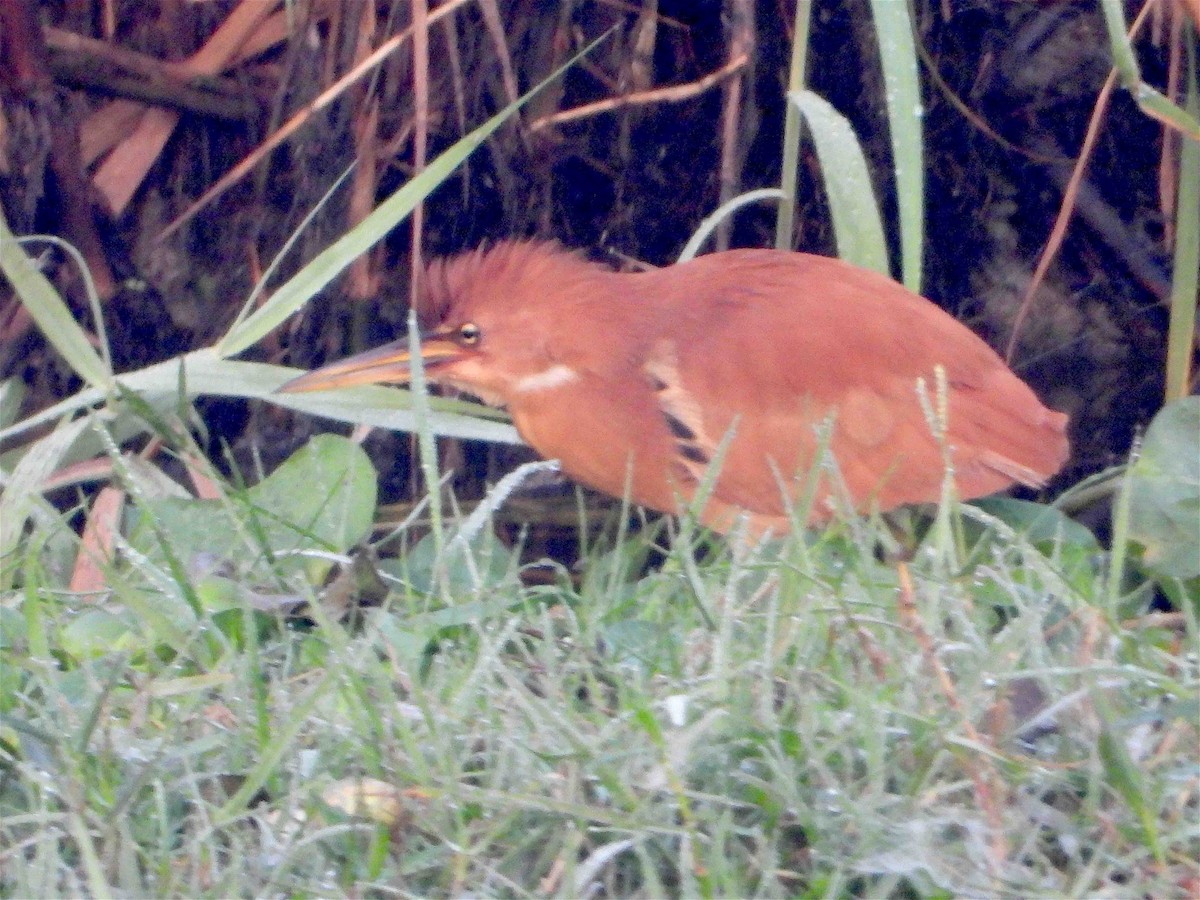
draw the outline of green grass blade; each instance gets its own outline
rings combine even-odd
[[[285,718],[277,722],[273,738],[269,745],[262,748],[256,763],[246,775],[238,789],[214,815],[215,822],[219,825],[224,825],[242,815],[253,797],[276,771],[325,693],[336,684],[332,670],[327,670],[293,705]]]
[[[1127,34],[1122,0],[1101,0],[1101,7],[1109,37],[1110,47],[1114,65],[1120,74],[1123,86],[1132,91],[1140,84],[1141,79],[1135,55]]]
[[[38,427],[52,423],[59,419],[100,403],[105,399],[105,392],[98,388],[85,388],[76,394],[28,417],[10,426],[0,429],[0,442],[5,442],[21,436]]]
[[[1158,866],[1166,866],[1166,858],[1157,826],[1156,812],[1153,808],[1144,786],[1141,772],[1131,757],[1120,735],[1115,733],[1109,717],[1103,709],[1103,703],[1097,698],[1097,710],[1100,714],[1101,723],[1097,749],[1104,768],[1108,783],[1122,798],[1134,813],[1143,830],[1143,836]]]
[[[1116,616],[1126,578],[1126,569],[1130,552],[1129,542],[1131,511],[1131,486],[1132,478],[1131,469],[1136,463],[1140,450],[1140,442],[1136,442],[1130,453],[1130,464],[1121,480],[1112,512],[1111,526],[1112,532],[1105,595],[1106,608],[1111,616]]]
[[[1200,116],[1195,112],[1186,111],[1173,103],[1155,88],[1143,81],[1134,51],[1127,32],[1122,0],[1100,0],[1115,67],[1119,73],[1122,86],[1128,90],[1143,111],[1154,118],[1168,123],[1179,130],[1188,138],[1194,141],[1200,141]]]
[[[300,372],[292,368],[222,359],[210,348],[116,377],[122,387],[145,398],[152,405],[174,404],[178,400],[181,366],[188,397],[205,395],[264,400],[302,412],[348,423],[406,431],[415,431],[416,424],[410,392],[379,386],[368,386],[307,394],[276,394],[276,388]],[[439,435],[499,443],[520,444],[521,440],[503,412],[479,404],[441,398],[430,398],[432,430]],[[0,432],[0,440],[11,440],[35,428],[101,402],[105,395],[99,389],[89,388]]]
[[[1185,138],[1181,143],[1180,154],[1170,318],[1166,370],[1166,403],[1188,395],[1196,321],[1197,303],[1200,298],[1200,184],[1200,143]],[[1189,55],[1187,110],[1192,116],[1200,118],[1200,70],[1194,47]]]
[[[810,91],[788,93],[789,101],[799,109],[809,126],[820,163],[840,257],[850,262],[890,276],[885,239],[879,209],[862,149],[849,122],[824,99]]]
[[[795,214],[799,155],[801,139],[801,123],[799,110],[794,104],[786,103],[781,168],[781,187],[783,195],[777,214],[775,242],[776,249],[791,249]],[[812,6],[811,0],[797,0],[793,43],[787,90],[789,94],[804,90]]]
[[[743,207],[759,201],[772,199],[786,202],[786,192],[771,187],[749,191],[730,199],[702,221],[679,255],[678,262],[684,262],[695,257],[706,240],[724,219],[732,215]]]
[[[379,386],[366,386],[334,392],[305,394],[276,394],[277,387],[295,374],[295,370],[284,367],[222,359],[209,348],[185,356],[187,389],[191,395],[213,395],[265,400],[303,412],[346,422],[405,431],[415,431],[417,423],[410,392]],[[431,397],[430,425],[438,435],[505,443],[520,443],[514,430],[499,411],[473,403]],[[139,393],[169,398],[176,393],[179,361],[171,361],[119,379],[122,385]]]
[[[1184,138],[1192,142],[1200,141],[1200,115],[1184,110],[1169,100],[1160,92],[1146,83],[1141,83],[1133,93],[1136,101],[1141,109],[1153,118],[1166,123],[1181,132]]]
[[[444,535],[442,523],[442,495],[439,481],[437,448],[431,422],[432,415],[423,359],[419,341],[414,341],[411,362],[412,389],[410,393],[413,403],[418,445],[418,460],[429,502],[431,529],[435,547],[435,555],[439,565],[439,573],[445,573],[441,566],[443,561]],[[418,328],[416,310],[410,307],[408,315],[408,332],[416,335]]]
[[[896,191],[900,234],[900,259],[903,284],[919,294],[921,287],[924,215],[923,113],[919,74],[919,64],[915,47],[913,26],[908,3],[895,0],[872,0],[872,9],[884,78]]]
[[[91,385],[101,387],[109,385],[112,379],[112,371],[93,347],[68,307],[50,281],[40,272],[20,246],[0,209],[0,268],[11,283],[14,291],[46,338],[64,358],[76,373]]]
[[[588,46],[534,88],[458,141],[434,160],[418,175],[385,200],[361,222],[321,253],[277,290],[259,310],[234,327],[217,345],[219,356],[228,357],[247,349],[280,324],[326,286],[356,258],[379,241],[435,189],[482,143],[529,100],[551,83],[607,37],[608,32]]]
[[[341,175],[335,180],[301,221],[281,247],[256,283],[230,329],[231,333],[253,313],[258,299],[289,252],[297,243],[308,227],[336,194],[356,168],[356,161],[348,165]]]
[[[36,512],[35,507],[39,503],[44,482],[61,464],[64,457],[89,424],[84,418],[71,421],[62,421],[56,429],[33,444],[16,463],[11,473],[0,471],[0,487],[4,488],[0,496],[0,559],[9,560],[20,548],[25,522]]]

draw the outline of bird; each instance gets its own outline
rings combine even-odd
[[[410,380],[413,342],[418,342],[426,379],[507,409],[522,439],[577,483],[663,513],[680,514],[703,502],[698,519],[719,533],[741,524],[758,534],[826,524],[839,509],[865,513],[940,500],[948,461],[959,498],[974,499],[1018,485],[1041,488],[1068,459],[1067,416],[1048,408],[985,341],[940,307],[885,276],[835,258],[783,250],[734,249],[647,271],[617,272],[553,241],[512,240],[430,263],[419,283],[419,333],[311,371],[281,386],[283,392],[321,390],[366,383],[403,384]],[[813,467],[822,474],[803,522],[795,510]],[[936,427],[939,384],[944,392],[946,419],[940,437]]]

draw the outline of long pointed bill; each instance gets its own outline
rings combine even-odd
[[[402,384],[410,381],[412,352],[409,341],[405,339],[388,344],[312,371],[287,382],[276,390],[281,393],[294,393],[324,390],[366,384]],[[430,336],[421,343],[421,357],[426,367],[435,368],[439,363],[462,358],[463,350],[451,340]]]

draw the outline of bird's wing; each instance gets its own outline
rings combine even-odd
[[[734,428],[714,494],[718,501],[769,516],[785,514],[793,476],[806,475],[818,456],[822,424],[833,418],[831,449],[852,500],[860,507],[876,501],[881,508],[937,498],[943,474],[943,453],[919,397],[919,378],[936,407],[936,370],[945,371],[949,432],[959,491],[966,498],[993,492],[1016,482],[1036,484],[1059,468],[1066,456],[1065,417],[1044,408],[1030,390],[981,339],[936,306],[883,277],[826,258],[797,255],[788,257],[745,251],[695,260],[692,277],[654,288],[674,301],[664,305],[673,322],[649,348],[645,368],[679,453],[695,477],[701,474],[730,428]]]

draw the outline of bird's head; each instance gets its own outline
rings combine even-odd
[[[607,300],[604,286],[611,273],[552,243],[510,242],[431,264],[424,277],[418,309],[422,325],[418,342],[408,337],[314,370],[281,386],[281,392],[305,392],[372,383],[404,384],[410,380],[417,345],[428,380],[464,390],[493,405],[509,405],[521,392],[538,390],[579,377],[577,365],[586,366],[589,357],[588,336],[573,320],[574,313],[596,300]]]

